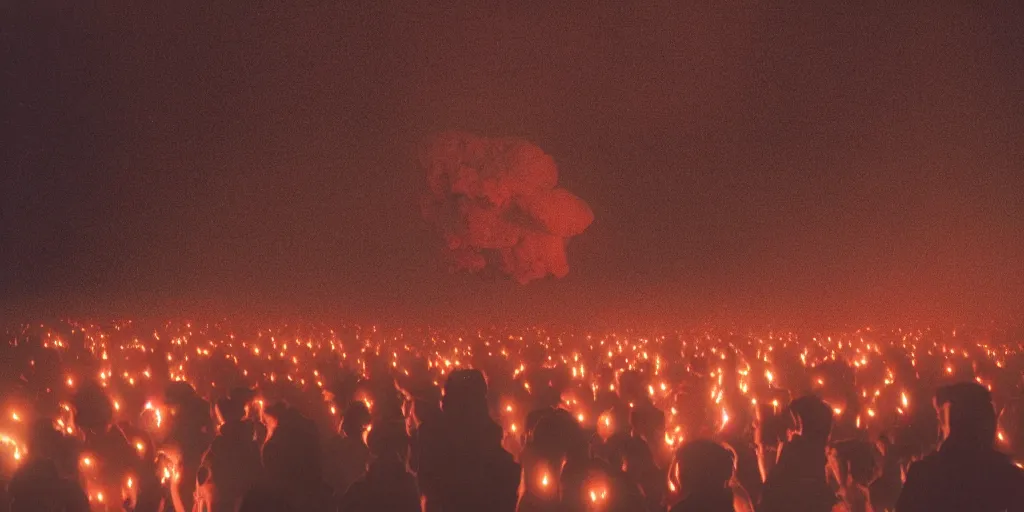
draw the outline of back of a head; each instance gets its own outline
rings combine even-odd
[[[394,460],[404,461],[408,452],[409,440],[404,424],[399,422],[390,421],[374,425],[367,436],[367,444],[370,452],[375,458],[380,459],[392,458]]]
[[[245,415],[245,402],[232,398],[222,398],[216,402],[215,407],[217,415],[222,423],[235,422],[241,421]]]
[[[980,447],[991,447],[996,438],[996,416],[990,392],[983,386],[974,382],[962,382],[941,387],[936,392],[935,405],[942,418],[941,422],[947,440],[966,443]]]
[[[643,384],[643,378],[639,372],[635,370],[627,370],[616,375],[617,392],[620,397],[625,400],[631,400],[640,397],[644,397]]]
[[[874,448],[869,442],[860,440],[846,440],[832,444],[830,453],[835,457],[841,479],[850,478],[856,484],[867,486],[878,476],[878,463]]]
[[[340,428],[348,437],[357,436],[361,436],[371,421],[371,412],[365,403],[357,400],[349,403],[344,411]]]
[[[447,414],[452,413],[462,415],[486,412],[487,406],[486,398],[487,394],[487,383],[481,371],[474,369],[464,369],[454,371],[450,374],[444,386],[444,394],[442,400],[442,411]]]
[[[275,411],[278,423],[272,434],[264,444],[261,455],[264,468],[269,476],[276,481],[291,484],[312,484],[320,481],[322,473],[319,445],[319,440],[314,423],[287,406],[283,411]]]
[[[410,420],[414,422],[413,424],[418,427],[424,423],[436,421],[440,414],[440,399],[435,400],[415,398],[412,402],[411,412],[409,416]]]
[[[280,423],[287,420],[287,416],[289,408],[285,402],[277,401],[267,406],[262,409],[262,418],[267,428],[266,441],[269,442],[274,435]]]
[[[229,397],[230,399],[239,401],[244,404],[247,404],[256,398],[256,392],[250,388],[244,387],[234,387],[229,393]]]
[[[816,396],[808,395],[794,400],[790,405],[791,410],[801,423],[801,436],[813,440],[824,442],[830,437],[833,421],[833,410],[829,405]]]
[[[194,388],[188,383],[184,381],[173,381],[166,386],[165,391],[165,401],[168,405],[177,406],[181,406],[187,404],[190,400],[196,396]]]
[[[29,454],[41,458],[52,459],[57,457],[60,450],[63,437],[61,433],[53,428],[52,422],[48,419],[39,419],[34,422],[29,433],[27,446]]]
[[[652,452],[650,447],[643,439],[635,437],[629,437],[626,441],[623,447],[623,456],[629,471],[644,471],[656,467]]]
[[[535,425],[530,432],[530,445],[544,457],[551,460],[560,459],[574,453],[581,443],[585,443],[577,421],[565,409],[545,409],[547,412],[538,418]]]
[[[77,426],[85,430],[104,430],[113,420],[113,403],[101,386],[94,381],[87,381],[82,383],[72,399],[72,403],[74,410],[74,421]]]
[[[678,479],[680,493],[684,495],[705,491],[720,490],[728,487],[733,475],[735,467],[735,453],[721,444],[708,440],[697,440],[685,443],[676,451],[673,471]]]

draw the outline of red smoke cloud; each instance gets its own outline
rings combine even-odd
[[[565,251],[566,240],[583,232],[593,220],[593,212],[584,201],[565,189],[557,188],[558,171],[553,159],[536,146],[524,140],[510,137],[488,138],[461,132],[445,132],[429,139],[422,148],[418,161],[426,174],[428,187],[422,202],[424,218],[433,224],[444,238],[446,253],[455,268],[476,272],[490,267],[498,269],[524,283],[547,276],[565,277],[569,269]]]

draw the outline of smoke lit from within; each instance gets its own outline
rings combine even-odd
[[[475,272],[493,267],[523,283],[551,275],[563,277],[570,271],[564,246],[568,239],[583,232],[593,221],[593,212],[584,201],[565,189],[557,188],[558,172],[553,159],[536,146],[524,140],[513,138],[488,138],[460,132],[446,132],[433,137],[424,146],[420,156],[420,164],[426,173],[428,188],[422,203],[423,216],[439,231],[444,240],[446,253],[454,269]]]

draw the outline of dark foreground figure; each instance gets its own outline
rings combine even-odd
[[[939,449],[911,466],[896,508],[897,512],[914,512],[975,511],[979,512],[1024,511],[1024,474],[1005,455],[993,449],[996,438],[996,417],[989,392],[982,386],[972,383],[962,383],[940,388],[936,394],[935,401],[944,438]]]

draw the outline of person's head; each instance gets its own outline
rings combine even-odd
[[[340,430],[348,437],[357,438],[361,438],[363,433],[371,422],[371,412],[364,402],[360,401],[353,401],[348,404],[343,414]]]
[[[201,402],[193,387],[189,383],[182,381],[175,381],[168,384],[165,390],[164,402],[167,407],[169,414],[172,418],[180,416],[182,417],[171,421],[173,424],[185,417],[190,420],[195,419],[195,408],[197,401]],[[204,406],[202,413],[208,417],[209,413],[208,405],[203,402]]]
[[[222,398],[216,402],[215,407],[217,417],[220,423],[240,422],[245,417],[246,411],[244,402],[240,400],[232,398]]]
[[[880,456],[884,458],[890,457],[894,443],[891,432],[884,432],[879,435],[874,444],[875,448]]]
[[[284,402],[278,401],[264,408],[263,413],[263,420],[267,428],[266,439],[269,441],[273,436],[278,426],[282,421],[286,421],[290,411],[288,405]]]
[[[61,448],[63,438],[61,433],[53,427],[52,422],[48,419],[39,419],[33,423],[29,432],[27,442],[27,448],[29,455],[35,458],[53,460],[58,458]]]
[[[229,398],[237,401],[243,404],[243,406],[248,406],[256,397],[256,392],[252,389],[245,387],[233,387],[229,393]]]
[[[434,421],[440,414],[440,396],[435,399],[431,399],[413,398],[410,402],[410,410],[406,417],[407,419],[407,428],[411,432],[419,428],[419,426],[425,423]]]
[[[872,444],[866,441],[854,440],[845,440],[831,445],[828,451],[829,468],[838,483],[842,486],[847,486],[853,484],[867,486],[878,477],[878,464],[876,458],[876,453]]]
[[[559,460],[565,457],[578,454],[580,450],[586,450],[586,441],[575,418],[567,411],[563,409],[548,409],[544,408],[532,425],[528,425],[528,444],[542,456],[550,460]]]
[[[990,448],[996,440],[996,416],[990,392],[983,386],[974,382],[963,382],[941,387],[936,392],[934,403],[938,416],[943,441],[952,441],[981,447]]]
[[[408,454],[409,440],[403,424],[395,421],[388,421],[376,425],[367,435],[367,444],[370,454],[376,459],[404,462]]]
[[[649,446],[643,439],[636,437],[628,437],[623,445],[622,469],[627,472],[641,474],[644,472],[656,467],[652,452]]]
[[[655,442],[659,440],[646,439],[648,436],[659,435],[665,430],[665,416],[658,414],[651,414],[649,410],[642,410],[637,408],[629,409],[629,424],[633,435],[641,437],[648,442]]]
[[[800,426],[800,433],[803,438],[827,444],[831,432],[833,421],[833,410],[829,405],[816,396],[808,395],[794,400],[790,405],[790,409]]]
[[[708,440],[698,440],[685,443],[676,450],[669,477],[679,496],[684,499],[691,495],[720,490],[728,488],[733,477],[735,468],[735,455],[732,450],[721,444]]]
[[[770,448],[777,448],[780,442],[786,441],[787,430],[796,423],[791,410],[787,407],[780,408],[769,403],[759,403],[755,411],[755,416],[753,424],[754,430],[754,443],[760,446]]]
[[[268,423],[268,436],[261,450],[263,467],[267,475],[272,481],[294,485],[306,485],[321,481],[322,473],[319,445],[319,437],[314,423],[294,409],[283,405],[275,404],[267,408],[268,418],[275,418],[273,430]]]
[[[617,386],[616,391],[618,395],[622,400],[629,401],[640,399],[646,397],[643,384],[644,380],[640,373],[634,370],[627,370],[620,373],[616,376],[616,380]]]
[[[478,414],[487,412],[487,383],[481,371],[474,369],[462,369],[453,371],[446,380],[442,402],[442,409],[445,413],[466,414]]]
[[[88,381],[82,383],[72,399],[75,425],[84,431],[103,431],[113,422],[113,403],[100,385],[93,381]]]
[[[196,395],[194,388],[189,383],[182,381],[175,381],[168,384],[165,390],[165,403],[171,406],[181,406],[185,404]]]

